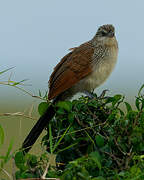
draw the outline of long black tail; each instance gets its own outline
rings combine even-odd
[[[24,141],[22,145],[22,149],[24,153],[26,153],[30,150],[32,146],[35,142],[43,130],[49,122],[53,117],[55,114],[55,110],[53,106],[54,105],[50,105],[44,114],[44,116],[43,114],[34,126]]]

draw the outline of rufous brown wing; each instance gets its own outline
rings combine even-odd
[[[91,62],[94,51],[94,49],[89,43],[85,43],[78,47],[73,49],[73,51],[68,54],[62,58],[62,59],[57,65],[54,69],[49,81],[49,94],[48,98],[49,100],[53,99],[60,94],[66,90],[70,88],[86,76],[92,72]]]

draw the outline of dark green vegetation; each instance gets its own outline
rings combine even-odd
[[[77,100],[60,102],[55,106],[56,110],[56,114],[50,123],[47,128],[47,135],[42,138],[42,148],[44,149],[44,153],[39,156],[32,154],[28,154],[24,157],[22,152],[17,152],[15,155],[15,163],[18,169],[16,173],[16,178],[41,177],[46,172],[46,177],[58,177],[65,180],[87,180],[91,179],[96,180],[140,180],[144,179],[144,97],[141,92],[143,87],[142,86],[135,101],[136,108],[133,110],[129,103],[125,102],[123,95],[117,95],[104,99],[97,99],[96,94],[94,94],[95,98],[91,99],[86,97],[82,97]],[[46,105],[48,104],[44,102],[40,104],[38,110],[41,115],[44,111]],[[124,104],[127,110],[123,111],[119,107]]]
[[[12,153],[14,142],[10,141],[9,146],[4,155],[0,155],[0,180],[1,180],[1,171],[6,175],[7,179],[12,179],[12,175],[5,170],[5,165],[13,158],[17,167],[17,171],[12,173],[14,177],[15,175],[17,179],[35,177],[58,177],[62,180],[87,180],[91,179],[96,180],[144,180],[144,96],[142,92],[144,85],[140,89],[138,95],[135,100],[135,107],[134,109],[127,103],[122,95],[116,95],[112,97],[100,99],[94,94],[95,98],[91,99],[86,97],[82,97],[77,100],[60,102],[54,107],[56,110],[56,114],[47,127],[47,135],[42,138],[42,146],[43,152],[41,155],[33,154],[28,154],[24,156],[20,149],[16,152]],[[44,97],[41,97],[41,93],[39,93],[39,97],[33,95],[22,88],[18,86],[23,84],[24,80],[16,82],[9,79],[5,82],[0,82],[0,84],[17,88],[33,97],[37,97],[44,100],[47,100],[47,92]],[[42,102],[37,109],[41,116],[49,105],[48,103]],[[3,128],[0,123],[0,148],[1,148],[5,140]],[[10,70],[10,68],[0,72],[0,75]],[[124,112],[120,107],[125,106]]]

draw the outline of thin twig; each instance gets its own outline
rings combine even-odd
[[[45,170],[42,176],[41,175],[41,179],[48,180],[61,180],[58,178],[46,178],[46,175],[48,171],[49,165],[50,167],[50,162],[48,162]]]
[[[37,118],[32,117],[28,115],[23,114],[25,113],[20,112],[17,112],[13,113],[0,113],[0,116],[20,116],[34,120],[37,120]]]
[[[26,94],[27,94],[32,97],[36,98],[47,101],[46,99],[39,96],[34,95],[30,92],[22,88],[15,85],[13,84],[15,83],[11,84],[10,83],[6,81],[7,82],[0,82],[0,84],[13,87],[17,89],[18,89]],[[18,85],[23,85],[21,83]]]
[[[116,145],[120,152],[124,155],[128,154],[124,152],[123,152],[119,145],[118,144],[115,138],[114,137],[114,141]]]
[[[50,163],[48,162],[45,170],[42,176],[41,177],[42,179],[46,179],[46,174],[47,174]]]
[[[119,158],[115,157],[115,155],[107,152],[105,151],[101,151],[108,155],[115,160],[118,166],[119,166],[120,168],[121,164],[119,161],[121,160]]]

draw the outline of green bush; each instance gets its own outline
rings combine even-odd
[[[23,178],[28,176],[33,177],[38,177],[42,175],[46,169],[47,165],[47,177],[59,177],[65,180],[76,180],[80,179],[89,180],[89,179],[98,180],[110,179],[111,180],[140,180],[144,179],[144,98],[141,94],[142,86],[135,101],[136,108],[132,108],[130,104],[124,100],[123,95],[116,95],[112,97],[99,99],[94,93],[95,98],[91,99],[87,97],[82,97],[77,100],[60,102],[54,106],[56,109],[56,114],[47,127],[47,135],[42,138],[42,147],[46,149],[46,152],[40,156],[31,155],[29,154],[24,157],[22,153],[16,154],[15,158],[16,164],[19,169],[16,173],[17,178]],[[126,110],[122,110],[119,106],[125,104]],[[39,105],[39,110],[41,105],[45,110],[44,103]]]

